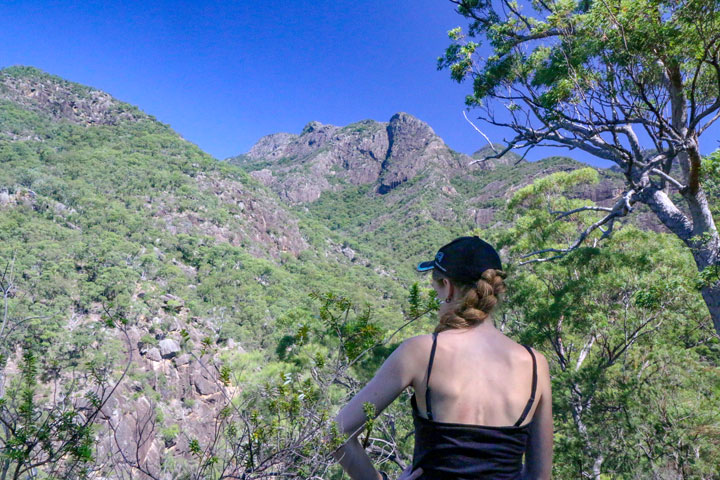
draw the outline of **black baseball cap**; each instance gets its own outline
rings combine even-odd
[[[420,263],[417,267],[417,271],[424,272],[436,268],[449,278],[465,283],[472,283],[477,281],[485,270],[492,268],[502,270],[501,258],[493,246],[476,236],[465,236],[456,239],[440,248],[433,260]]]

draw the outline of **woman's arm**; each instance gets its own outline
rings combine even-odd
[[[374,467],[369,457],[360,443],[356,435],[347,440],[333,455],[340,464],[346,473],[347,472],[353,480],[382,480],[381,476]]]
[[[333,454],[334,457],[353,480],[378,480],[380,476],[373,466],[370,459],[360,444],[357,438],[367,419],[363,406],[367,401],[375,405],[375,414],[379,415],[405,388],[412,384],[414,376],[414,345],[419,337],[414,337],[405,341],[388,357],[370,382],[359,392],[352,399],[338,414],[335,418],[339,431],[353,436]]]
[[[538,382],[538,392],[540,396],[530,429],[530,435],[523,473],[523,480],[546,480],[551,478],[553,453],[553,425],[552,408],[551,385],[548,362],[544,356],[536,351],[534,351],[537,360]]]

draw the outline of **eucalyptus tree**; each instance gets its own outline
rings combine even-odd
[[[603,248],[583,245],[554,262],[533,263],[522,269],[509,261],[508,297],[502,309],[506,333],[541,350],[549,360],[553,382],[553,409],[555,424],[555,478],[713,478],[719,457],[720,427],[720,343],[705,312],[705,306],[692,281],[695,270],[681,241],[671,234],[646,232],[629,225],[620,227]],[[553,248],[595,222],[600,215],[594,210],[556,220],[547,208],[572,210],[583,204],[581,200],[564,198],[563,193],[574,190],[578,184],[597,182],[598,172],[589,168],[566,172],[557,172],[517,191],[509,203],[509,214],[516,216],[509,231],[491,230],[488,235],[513,260],[529,250]]]
[[[611,236],[616,219],[628,215],[636,203],[646,204],[660,221],[689,248],[700,276],[702,297],[709,309],[716,331],[720,333],[720,240],[710,204],[718,200],[707,196],[705,186],[714,169],[701,155],[701,138],[720,117],[720,4],[715,0],[535,0],[526,3],[512,0],[450,0],[470,23],[466,33],[459,27],[449,32],[452,42],[438,62],[438,68],[448,68],[454,80],[472,79],[474,89],[465,102],[480,112],[479,118],[494,125],[509,128],[514,134],[505,147],[486,158],[497,158],[512,149],[528,150],[541,144],[581,150],[617,164],[625,176],[625,189],[613,207],[581,206],[571,211],[553,212],[558,218],[590,208],[605,214],[565,247],[530,252],[527,256],[550,254],[527,261],[538,262],[556,259],[579,247],[590,231],[601,230],[603,239]]]

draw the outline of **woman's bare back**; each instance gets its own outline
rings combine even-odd
[[[531,395],[533,367],[532,357],[526,349],[503,334],[493,326],[491,321],[471,329],[463,330],[447,330],[438,334],[436,350],[430,380],[433,420],[438,422],[468,424],[488,426],[513,426],[521,416]],[[422,335],[422,342],[417,342],[418,347],[426,352],[424,365],[418,365],[418,373],[413,383],[418,407],[422,415],[426,417],[425,392],[428,364],[432,342],[432,335]],[[540,394],[536,393],[536,398],[522,425],[531,422],[538,404]]]

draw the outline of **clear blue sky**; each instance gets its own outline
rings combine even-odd
[[[436,60],[448,43],[447,30],[465,23],[448,0],[283,1],[42,1],[8,0],[0,4],[0,66],[29,65],[73,81],[99,88],[148,112],[218,159],[246,152],[263,135],[281,131],[298,133],[311,119],[340,126],[367,118],[385,122],[397,111],[405,111],[427,122],[454,149],[468,154],[487,144],[463,118],[464,99],[472,85],[452,82],[447,71],[436,71]],[[553,154],[567,154],[565,149],[539,149],[528,157],[531,161]],[[512,133],[478,124],[496,142]],[[601,167],[611,164],[574,151],[572,157]]]

